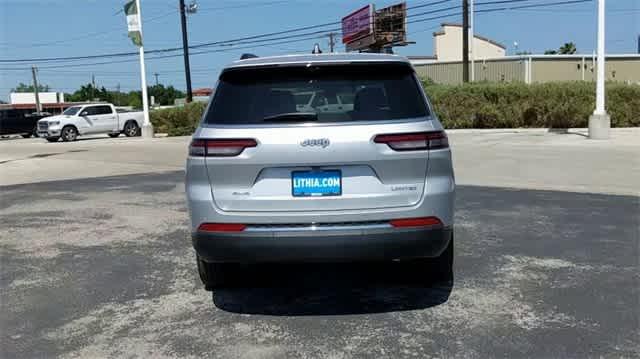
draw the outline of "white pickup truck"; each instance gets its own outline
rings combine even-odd
[[[102,103],[100,104],[87,104],[77,105],[67,108],[62,114],[44,118],[38,121],[37,128],[37,133],[39,137],[45,138],[50,142],[57,142],[60,138],[64,141],[75,141],[79,135],[96,134],[107,134],[111,137],[116,137],[123,133],[128,137],[139,136],[144,117],[141,111],[130,112],[118,110],[111,104]]]

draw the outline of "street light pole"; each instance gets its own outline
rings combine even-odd
[[[140,45],[139,48],[139,58],[140,64],[141,84],[142,95],[143,113],[143,122],[141,130],[141,134],[143,138],[149,139],[154,137],[154,130],[153,126],[150,121],[149,112],[149,108],[147,90],[146,70],[144,56],[144,46]],[[136,0],[136,4],[140,36],[143,37],[142,20],[141,11],[140,0]]]
[[[605,19],[605,0],[598,0],[598,23],[597,46],[597,73],[596,96],[596,106],[595,110],[589,119],[589,139],[608,139],[610,130],[610,116],[607,114],[605,106]]]

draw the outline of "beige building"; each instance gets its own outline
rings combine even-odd
[[[462,49],[463,29],[461,24],[443,23],[441,31],[433,33],[434,55],[438,62],[457,61],[462,61]],[[492,40],[478,35],[474,35],[474,48],[475,54],[474,58],[477,60],[500,58],[506,56],[506,47],[498,42]]]
[[[559,81],[595,81],[596,76],[597,60],[594,55],[538,55],[510,56],[494,59],[480,60],[475,62],[475,81],[504,82],[520,81],[526,83],[539,83]],[[444,84],[462,84],[462,61],[439,62],[441,61],[428,61],[429,57],[409,57],[420,77]],[[606,81],[640,84],[640,54],[607,54],[605,67]]]

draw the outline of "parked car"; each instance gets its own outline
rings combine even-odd
[[[234,285],[234,272],[240,263],[327,261],[406,260],[419,280],[452,279],[453,247],[453,220],[455,185],[451,154],[446,134],[431,106],[409,61],[400,56],[377,54],[322,54],[247,59],[235,62],[222,71],[212,100],[190,144],[186,166],[186,192],[199,274],[206,289]],[[353,105],[346,109],[327,112],[308,108],[298,112],[295,98],[297,94],[335,93],[338,88],[345,98],[353,99]]]
[[[25,138],[28,138],[37,134],[37,121],[52,114],[46,113],[32,113],[28,110],[14,109],[0,109],[0,135],[9,135],[13,134],[20,135]]]
[[[322,90],[317,92],[296,92],[294,96],[297,111],[302,112],[312,111],[331,112],[341,112],[353,110],[353,102],[354,98],[348,93],[326,93]]]
[[[102,103],[96,104],[77,105],[67,108],[61,115],[48,117],[41,119],[38,123],[38,135],[45,138],[50,142],[57,142],[60,138],[64,141],[75,141],[79,135],[96,134],[107,134],[111,137],[116,137],[123,133],[129,137],[140,135],[140,131],[143,121],[143,112],[139,111],[125,112],[127,111],[117,111],[113,104]]]

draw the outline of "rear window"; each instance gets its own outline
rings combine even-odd
[[[301,67],[268,67],[248,69],[231,69],[222,74],[214,97],[205,118],[205,123],[233,125],[273,123],[273,118],[283,114],[295,114],[283,117],[282,122],[292,121],[299,122],[327,122],[382,121],[424,117],[429,114],[419,86],[413,75],[412,67],[402,64],[356,64]],[[294,116],[303,113],[306,116]]]

